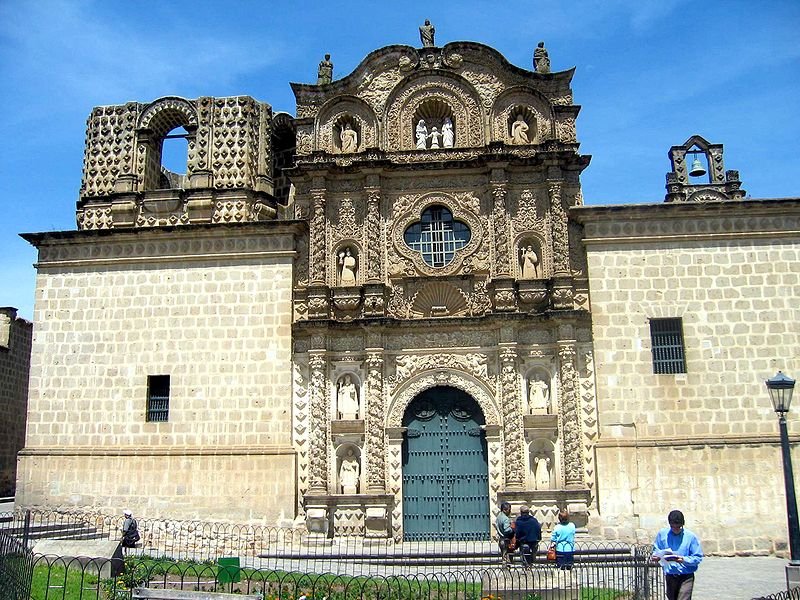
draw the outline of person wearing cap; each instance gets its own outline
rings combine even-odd
[[[653,561],[660,561],[665,574],[666,592],[668,600],[691,600],[694,582],[694,575],[704,556],[697,536],[690,531],[684,528],[685,519],[683,513],[678,510],[672,510],[667,517],[669,526],[660,530],[657,534],[653,544],[654,548]]]
[[[134,547],[140,539],[140,535],[138,531],[138,522],[133,518],[132,511],[126,508],[123,512],[124,517],[125,517],[122,528],[122,546],[127,548]]]
[[[520,513],[515,522],[515,529],[517,544],[519,546],[525,565],[531,565],[542,536],[540,523],[535,517],[530,514],[530,508],[524,504],[520,506]]]

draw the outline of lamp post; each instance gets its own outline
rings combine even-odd
[[[790,564],[795,566],[800,565],[800,524],[798,520],[798,515],[789,440],[785,416],[789,409],[795,384],[795,380],[778,371],[775,376],[765,381],[775,412],[779,415],[779,422],[786,496],[790,553],[791,558]]]

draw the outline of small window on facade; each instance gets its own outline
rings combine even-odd
[[[164,422],[168,421],[169,407],[170,379],[170,375],[152,375],[148,377],[147,422]]]
[[[413,250],[420,252],[424,261],[431,267],[443,267],[449,264],[453,259],[456,251],[462,248],[469,242],[471,234],[467,225],[454,219],[451,212],[443,206],[432,206],[424,211],[421,216],[421,221],[414,224],[407,228],[404,234],[404,241]]]
[[[650,319],[651,342],[653,365],[654,374],[669,374],[686,373],[685,354],[681,318]]]

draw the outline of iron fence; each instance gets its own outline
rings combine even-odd
[[[755,598],[752,600],[800,600],[800,588],[793,588],[786,591],[783,591],[768,595]]]
[[[22,541],[0,530],[0,600],[26,600],[30,597],[34,558],[32,552],[24,545]]]
[[[267,600],[361,600],[385,600],[404,599],[427,600],[477,600],[491,598],[502,600],[538,600],[555,597],[575,597],[594,600],[624,598],[632,600],[653,600],[663,598],[663,589],[653,569],[643,565],[640,572],[644,579],[637,578],[633,569],[628,577],[604,568],[587,569],[579,563],[569,572],[546,565],[526,567],[469,569],[396,575],[352,576],[333,573],[315,573],[257,568],[246,564],[238,566],[158,559],[136,556],[126,558],[124,572],[116,577],[103,576],[111,561],[84,561],[59,557],[37,556],[34,568],[34,584],[31,599],[40,600],[130,600],[136,588],[230,593],[256,595]]]

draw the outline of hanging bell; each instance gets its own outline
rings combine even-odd
[[[690,169],[689,174],[692,177],[699,177],[705,175],[706,171],[702,164],[700,160],[695,156]]]

